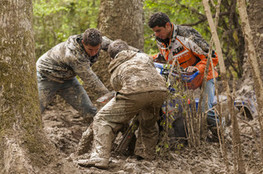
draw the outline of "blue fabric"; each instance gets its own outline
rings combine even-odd
[[[214,80],[212,79],[208,81],[207,80],[206,86],[204,90],[204,95],[202,101],[202,112],[206,112],[207,110],[212,108],[216,103],[215,98],[215,89]],[[208,126],[216,127],[216,121],[217,121],[219,125],[219,119],[214,110],[210,110],[207,114],[207,120]],[[207,105],[203,104],[204,102],[205,104],[207,99]]]

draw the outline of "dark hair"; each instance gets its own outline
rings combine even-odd
[[[157,26],[160,27],[165,27],[166,23],[169,22],[170,24],[170,20],[169,18],[165,13],[161,12],[157,12],[152,15],[151,16],[148,22],[148,26],[151,28],[153,28]]]
[[[108,53],[109,53],[111,58],[113,58],[120,52],[124,50],[128,50],[129,48],[128,44],[124,41],[120,39],[118,39],[114,41],[109,45],[108,49]]]
[[[83,37],[84,46],[85,45],[87,45],[96,46],[102,43],[102,37],[100,31],[96,29],[92,28],[91,28],[89,29],[88,29],[84,32]]]

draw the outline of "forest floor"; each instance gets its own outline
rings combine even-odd
[[[109,169],[106,170],[98,169],[94,167],[89,168],[81,167],[75,164],[79,170],[80,173],[127,173],[153,173],[162,174],[166,173],[177,174],[215,174],[236,173],[234,165],[232,140],[231,131],[231,126],[225,127],[225,143],[227,155],[227,160],[223,159],[221,151],[220,144],[214,142],[202,141],[200,146],[196,147],[190,147],[186,146],[169,152],[171,157],[167,158],[156,157],[158,158],[152,161],[142,160],[138,161],[134,156],[124,157],[126,156],[117,156],[113,154],[110,160]],[[43,114],[44,129],[48,137],[55,145],[58,149],[68,157],[68,161],[74,161],[69,156],[76,151],[76,148],[82,134],[87,128],[87,123],[79,116],[77,111],[60,99],[59,98],[55,100],[61,102],[53,102],[46,110]],[[260,130],[257,118],[245,123],[239,120],[239,124],[244,166],[245,170],[245,173],[258,174],[263,173],[262,165],[258,148],[258,144],[260,139]],[[86,158],[88,154],[78,157],[77,159]],[[253,132],[251,128],[251,127],[253,127]]]

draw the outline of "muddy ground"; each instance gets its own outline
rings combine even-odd
[[[223,159],[219,143],[203,141],[199,147],[189,147],[187,146],[170,151],[170,157],[157,157],[157,159],[152,161],[142,160],[138,161],[134,156],[119,156],[112,154],[108,170],[103,170],[92,167],[93,168],[77,167],[81,173],[155,173],[159,174],[168,173],[174,174],[178,173],[183,174],[194,174],[207,173],[211,174],[216,173],[234,173],[233,146],[232,147],[231,125],[225,128],[227,156],[227,160]],[[86,120],[79,116],[77,111],[76,111],[62,100],[62,99],[58,98],[46,109],[43,115],[44,129],[51,141],[55,144],[58,149],[68,157],[67,160],[70,161],[87,157],[89,155],[87,154],[71,159],[69,156],[76,151],[76,148],[83,131],[85,131],[88,125]],[[239,125],[241,137],[244,163],[246,171],[246,173],[263,173],[263,168],[260,162],[260,156],[257,147],[260,137],[259,131],[260,131],[257,118],[254,118],[253,120],[245,122],[239,120]],[[228,165],[230,171],[227,171],[226,164]]]

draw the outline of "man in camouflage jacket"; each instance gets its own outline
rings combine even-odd
[[[112,144],[116,133],[121,128],[123,124],[127,124],[136,114],[139,122],[139,128],[138,135],[135,147],[135,154],[141,158],[152,159],[155,157],[155,149],[158,139],[158,129],[157,120],[159,116],[159,110],[167,95],[167,90],[165,80],[157,71],[154,66],[152,58],[143,53],[139,53],[129,50],[126,42],[119,40],[117,40],[109,45],[108,51],[112,59],[112,60],[109,66],[109,71],[111,75],[110,81],[112,86],[116,92],[116,96],[112,99],[98,112],[94,118],[93,127],[94,143],[90,159],[77,161],[80,166],[94,166],[100,168],[107,168],[108,166]]]
[[[83,34],[70,36],[67,41],[61,43],[55,46],[39,58],[36,64],[37,72],[39,95],[40,101],[41,113],[43,113],[48,104],[49,104],[56,94],[61,96],[83,116],[90,114],[93,116],[96,114],[97,110],[93,105],[89,97],[84,89],[75,76],[77,75],[86,83],[92,84],[97,91],[101,92],[102,95],[108,93],[108,90],[91,69],[92,64],[97,61],[100,49],[104,49],[106,50],[108,39],[101,36],[101,33],[96,29],[87,29]]]

